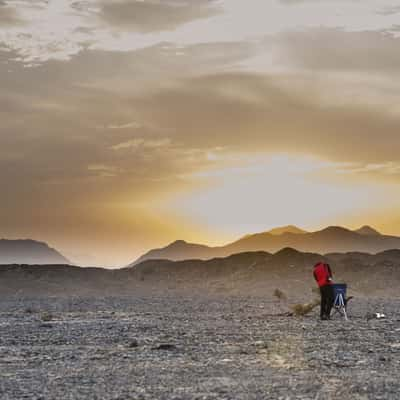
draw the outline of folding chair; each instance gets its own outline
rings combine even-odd
[[[345,317],[346,320],[348,320],[346,308],[346,293],[347,285],[345,284],[333,284],[334,296],[334,300],[333,307],[336,312]]]

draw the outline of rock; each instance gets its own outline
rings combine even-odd
[[[256,341],[255,343],[254,341],[254,346],[258,347],[256,348],[264,349],[268,349],[268,343],[267,343],[264,341]]]
[[[172,351],[176,351],[177,349],[177,347],[173,344],[169,344],[165,343],[167,344],[161,344],[157,346],[152,348],[154,350],[159,350]]]
[[[131,348],[135,348],[139,346],[138,341],[136,339],[132,339],[128,344],[128,347]]]

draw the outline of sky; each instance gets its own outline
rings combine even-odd
[[[398,1],[389,0],[0,0],[0,238],[29,238],[45,241],[79,265],[124,266],[151,248],[160,247],[178,239],[218,246],[248,234],[290,224],[314,231],[329,225],[341,225],[352,229],[368,223],[386,234],[400,235],[400,7]]]

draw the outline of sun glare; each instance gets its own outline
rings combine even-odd
[[[374,184],[362,184],[352,183],[347,180],[340,183],[337,176],[331,172],[335,170],[335,164],[325,162],[317,159],[285,156],[251,158],[240,166],[221,168],[192,175],[193,183],[202,183],[201,188],[175,198],[169,206],[198,224],[218,231],[223,235],[236,235],[260,231],[280,225],[294,224],[311,229],[357,214],[367,213],[370,208],[379,205],[382,200],[381,190]],[[332,176],[331,182],[326,176]]]

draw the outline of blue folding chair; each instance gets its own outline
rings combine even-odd
[[[338,284],[333,284],[334,296],[334,301],[333,306],[334,310],[340,314],[345,317],[346,320],[348,320],[346,308],[346,293],[347,285],[342,283]]]

